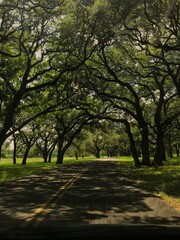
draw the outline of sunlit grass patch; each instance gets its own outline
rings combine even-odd
[[[35,173],[41,172],[52,168],[57,167],[55,164],[56,163],[46,164],[41,161],[40,163],[38,160],[36,162],[33,158],[33,161],[25,165],[18,164],[14,165],[9,163],[0,164],[0,182],[4,182],[19,178],[23,176],[29,175]]]
[[[42,158],[28,158],[27,160],[27,164],[23,165],[21,163],[22,161],[23,160],[18,158],[17,160],[17,164],[12,164],[12,159],[1,159],[0,166],[0,182],[4,182],[19,178],[25,176],[30,175],[35,173],[39,173],[44,171],[49,170],[53,168],[58,168],[62,166],[63,165],[58,165],[56,164],[56,160],[57,159],[53,158],[51,163],[44,163]],[[92,160],[95,158],[90,157],[88,158],[80,158],[77,160],[74,158],[65,158],[63,164],[66,164],[79,163],[79,162]]]
[[[161,192],[157,195],[159,196],[175,208],[179,211],[180,211],[180,199],[176,197],[168,196],[165,192]]]
[[[67,157],[65,158],[64,159],[63,164],[70,164],[74,163],[72,164],[76,163],[89,161],[93,160],[97,160],[96,159],[95,157],[83,157],[85,158],[79,157],[78,160],[73,157]]]
[[[147,167],[143,166],[140,168],[136,168],[132,159],[131,158],[127,161],[126,159],[120,158],[119,161],[119,169],[128,177],[132,179],[142,187],[146,189],[147,190],[151,191],[155,194],[157,194],[165,199],[169,199],[169,203],[172,198],[171,202],[176,202],[176,207],[180,208],[180,158],[169,159],[164,163],[165,165],[160,167],[154,168],[156,167]]]

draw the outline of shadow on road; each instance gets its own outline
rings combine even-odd
[[[48,231],[53,228],[55,233],[60,227],[64,226],[68,229],[74,227],[76,230],[85,229],[89,226],[88,231],[92,228],[90,226],[105,226],[117,226],[121,227],[130,225],[135,226],[157,226],[161,227],[165,225],[169,227],[179,229],[180,221],[180,214],[160,199],[152,194],[138,188],[134,182],[124,177],[118,169],[115,161],[99,161],[83,164],[76,164],[65,166],[61,168],[23,178],[13,182],[4,183],[0,185],[0,212],[1,230],[6,232],[8,228],[17,230],[28,216],[32,214],[53,196],[53,194],[83,168],[88,166],[88,168],[78,179],[71,188],[68,189],[58,201],[54,204],[54,208],[49,210],[40,224],[38,229],[45,229]],[[29,225],[30,229],[33,226]]]

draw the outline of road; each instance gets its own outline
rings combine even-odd
[[[54,232],[61,231],[64,235],[83,234],[93,234],[97,233],[101,236],[101,231],[108,232],[110,227],[116,236],[119,230],[126,232],[131,229],[132,234],[139,226],[148,234],[155,234],[151,230],[163,233],[176,232],[180,235],[180,213],[156,196],[142,189],[135,183],[131,180],[123,176],[115,160],[102,160],[85,163],[81,163],[70,165],[65,165],[60,168],[26,177],[21,178],[15,181],[11,181],[0,185],[0,233],[10,237],[8,239],[21,239],[19,233],[30,229],[31,237],[42,231],[48,236],[50,229]]]

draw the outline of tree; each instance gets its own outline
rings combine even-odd
[[[106,144],[106,141],[104,137],[103,138],[104,132],[103,134],[103,129],[98,128],[94,128],[93,128],[90,133],[89,131],[88,141],[86,143],[86,147],[90,153],[94,155],[96,158],[100,158],[101,156],[101,152],[104,148]]]
[[[1,20],[0,25],[1,30],[0,41],[0,148],[7,138],[29,124],[37,118],[51,112],[57,117],[51,119],[52,123],[56,124],[59,146],[59,163],[63,160],[64,153],[72,143],[77,135],[85,125],[104,119],[114,121],[123,126],[129,139],[129,143],[136,167],[140,165],[139,157],[142,153],[142,164],[150,166],[150,153],[154,152],[154,163],[160,166],[165,158],[165,147],[168,129],[178,118],[180,113],[179,104],[179,79],[180,75],[179,54],[179,4],[177,0],[166,1],[162,0],[158,1],[142,0],[137,1],[125,0],[66,1],[35,0],[29,2],[20,0],[14,1],[4,0],[0,5]],[[46,136],[42,136],[47,144],[48,132]]]
[[[87,66],[88,70],[92,76],[90,78],[91,84],[95,92],[97,92],[97,95],[101,96],[103,101],[109,101],[113,107],[119,111],[120,118],[122,118],[123,120],[124,112],[132,117],[138,123],[139,127],[142,137],[142,152],[143,158],[142,163],[145,165],[150,165],[149,149],[148,130],[148,125],[144,117],[143,111],[138,90],[134,86],[132,77],[129,74],[129,73],[118,67],[119,63],[119,59],[113,54],[113,50],[108,52],[108,46],[106,50],[105,46],[101,49],[101,53],[98,53],[99,61],[97,59],[91,61],[99,64],[99,68],[95,67]]]
[[[49,115],[43,116],[43,118],[38,119],[37,122],[38,133],[38,137],[36,141],[36,145],[42,154],[43,158],[45,163],[50,162],[51,162],[51,157],[57,143],[57,135],[55,129],[55,125],[50,114]]]
[[[87,139],[88,135],[87,136],[87,131],[85,129],[81,129],[83,130],[75,137],[73,142],[72,143],[72,149],[74,154],[76,158],[77,161],[78,159],[79,156],[84,157],[86,149],[85,148],[85,143]]]
[[[147,1],[142,1],[138,8],[133,11],[129,19],[124,24],[126,30],[123,34],[128,38],[131,49],[130,53],[128,53],[129,48],[125,47],[125,52],[136,67],[135,70],[126,65],[126,67],[130,73],[139,78],[139,81],[135,83],[144,93],[144,100],[147,106],[150,102],[154,101],[154,108],[152,112],[154,116],[154,130],[156,137],[156,146],[154,160],[153,162],[158,165],[163,165],[162,161],[165,160],[164,135],[168,124],[179,115],[179,109],[176,104],[178,104],[179,100],[177,96],[179,93],[179,65],[177,60],[179,55],[178,38],[178,33],[177,29],[178,25],[177,17],[178,7],[179,4],[174,1],[153,1],[155,2]],[[140,8],[142,13],[140,18],[136,16]],[[148,123],[152,120],[148,119]],[[177,109],[174,111],[174,107]]]
[[[29,152],[31,148],[35,143],[37,139],[37,127],[38,129],[37,125],[33,124],[26,126],[26,128],[19,130],[20,136],[22,143],[25,147],[24,155],[23,158],[22,163],[23,165],[26,164],[27,159],[28,155]]]
[[[104,135],[104,139],[106,139],[106,143],[103,149],[106,153],[108,157],[118,156],[119,154],[119,137],[120,137],[115,130],[111,129],[111,131],[107,131]]]
[[[165,147],[167,150],[168,156],[171,158],[173,158],[176,153],[176,156],[179,156],[180,137],[179,130],[180,132],[180,127],[178,119],[175,119],[171,124],[167,126],[167,131],[165,133],[165,139],[164,137],[165,143]]]
[[[55,128],[58,136],[58,152],[56,164],[62,164],[63,162],[64,155],[67,150],[71,145],[76,136],[80,133],[84,125],[88,124],[92,119],[93,118],[89,116],[84,112],[80,110],[72,109],[68,109],[56,115],[57,124]]]
[[[168,5],[165,1],[139,1],[125,17],[122,22],[122,14],[118,12],[117,19],[121,19],[121,23],[116,23],[111,30],[115,34],[99,44],[99,52],[91,58],[91,63],[86,66],[91,75],[90,83],[97,95],[101,95],[104,101],[110,101],[121,113],[120,119],[125,115],[128,116],[128,121],[133,118],[134,124],[138,125],[139,131],[142,137],[141,143],[142,155],[142,163],[146,165],[151,165],[149,153],[149,127],[151,119],[148,118],[146,107],[152,100],[155,103],[153,111],[155,116],[154,121],[156,138],[155,163],[161,165],[164,158],[163,135],[167,125],[180,113],[176,108],[176,114],[169,113],[169,107],[173,101],[178,104],[177,94],[175,92],[175,86],[178,94],[178,89],[177,84],[173,85],[174,81],[179,82],[179,64],[177,60],[179,55],[177,25],[178,27],[177,14],[178,5],[173,0],[172,5]],[[164,17],[168,8],[171,16],[171,21],[166,15],[164,22]],[[113,23],[108,18],[108,24]],[[142,14],[138,15],[141,9]],[[162,111],[166,108],[166,113]],[[162,123],[160,120],[164,118]],[[160,91],[160,96],[157,92]],[[171,56],[174,54],[175,58]]]
[[[76,4],[66,2],[61,0],[53,1],[41,1],[41,3],[37,0],[28,2],[20,0],[16,1],[12,1],[4,0],[0,5],[0,12],[2,19],[0,23],[1,27],[0,46],[0,81],[1,85],[0,90],[2,93],[0,101],[0,150],[6,138],[10,135],[9,130],[13,125],[14,119],[16,115],[20,110],[23,104],[33,95],[38,95],[41,90],[54,85],[59,81],[66,72],[76,71],[89,57],[94,49],[96,44],[92,44],[93,32],[87,28],[85,22],[79,20],[76,10]],[[78,32],[81,25],[82,32]],[[22,125],[26,125],[27,121]],[[31,117],[29,121],[33,119]]]
[[[17,131],[16,134],[14,131],[12,136],[13,148],[13,164],[16,164],[17,160],[16,161],[17,155],[18,148],[21,146],[21,140],[20,135]]]
[[[151,56],[163,65],[163,69],[164,73],[167,73],[175,87],[178,95],[180,96],[180,80],[179,49],[180,51],[179,42],[179,8],[180,4],[178,0],[173,0],[167,1],[161,0],[159,1],[142,1],[141,11],[142,13],[143,23],[141,20],[141,23],[137,21],[137,15],[133,15],[131,24],[126,27],[132,30],[136,34],[131,34],[131,39],[135,39],[133,41],[137,43],[142,50],[146,50],[146,55]],[[140,9],[134,11],[139,11]]]

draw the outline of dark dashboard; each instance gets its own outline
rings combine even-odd
[[[106,225],[102,224],[95,224],[91,225],[86,225],[64,226],[60,225],[59,228],[52,228],[54,227],[46,228],[18,228],[0,229],[0,239],[5,240],[42,240],[51,239],[60,240],[58,239],[67,240],[77,239],[90,240],[90,239],[94,240],[98,239],[102,240],[124,239],[122,240],[130,239],[137,240],[144,239],[152,239],[150,240],[159,239],[180,239],[180,227],[176,226],[170,226],[162,225],[164,226],[148,225],[118,225],[110,224]]]

